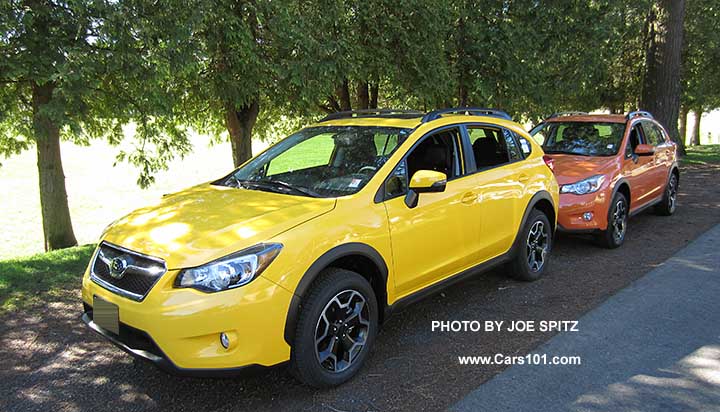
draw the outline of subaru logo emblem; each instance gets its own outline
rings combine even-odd
[[[126,259],[122,257],[116,257],[111,260],[110,265],[110,274],[114,279],[119,279],[123,277],[128,266],[128,263]]]

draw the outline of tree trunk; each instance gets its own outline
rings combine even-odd
[[[687,132],[687,128],[688,112],[687,107],[681,105],[679,116],[679,138],[682,142],[686,142]]]
[[[700,126],[702,114],[702,109],[695,109],[694,112],[695,116],[693,128],[691,137],[690,146],[700,145]]]
[[[370,89],[370,108],[375,109],[379,108],[378,107],[378,99],[379,87],[378,83],[372,83]]]
[[[256,100],[238,110],[233,104],[226,104],[225,118],[226,122],[226,126],[229,133],[231,145],[233,161],[236,168],[252,157],[252,131],[257,119],[259,112],[259,102]]]
[[[341,85],[336,89],[336,93],[338,96],[341,111],[348,111],[352,110],[351,99],[349,88],[349,84],[347,79],[344,79]]]
[[[370,109],[370,97],[369,86],[368,82],[364,81],[359,81],[357,84],[357,109]]]
[[[659,0],[653,7],[649,17],[649,32],[646,53],[646,69],[644,75],[640,109],[650,111],[658,121],[666,127],[672,139],[680,145],[681,154],[684,154],[684,142],[680,138],[678,127],[681,87],[680,82],[681,56],[683,40],[683,25],[685,10],[685,0]]]
[[[44,246],[46,251],[65,248],[77,245],[77,241],[74,234],[69,209],[60,149],[60,129],[54,122],[43,110],[51,100],[55,85],[51,83],[40,85],[33,83],[32,90],[33,126],[36,143],[40,198],[44,237]]]

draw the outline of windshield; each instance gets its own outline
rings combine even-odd
[[[411,129],[386,127],[362,126],[327,126],[304,129],[279,142],[231,174],[215,183],[232,187],[253,190],[260,190],[314,197],[337,197],[355,193],[362,189],[395,150],[410,133]]]
[[[562,122],[547,122],[539,125],[530,132],[531,136],[542,146],[545,152],[550,154],[557,153],[590,156],[611,156],[617,154],[620,146],[625,128],[625,124],[621,123]]]

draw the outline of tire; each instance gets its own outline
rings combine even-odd
[[[610,208],[608,212],[608,225],[606,230],[602,231],[598,237],[599,244],[605,248],[612,249],[617,248],[623,244],[626,236],[629,213],[629,205],[626,197],[618,191],[613,197]]]
[[[526,222],[522,228],[519,236],[521,241],[517,248],[514,258],[510,265],[511,275],[516,279],[523,281],[534,281],[541,278],[547,266],[550,252],[552,245],[552,230],[551,225],[546,215],[537,209],[533,209],[530,213]]]
[[[290,369],[292,374],[307,385],[318,388],[336,386],[349,380],[360,370],[371,349],[378,330],[378,305],[373,289],[366,279],[354,272],[337,268],[329,268],[322,272],[311,288],[301,308],[294,337]],[[339,312],[348,306],[347,310],[354,306],[353,313]],[[316,338],[321,340],[316,345]],[[360,340],[366,342],[361,345]]]
[[[662,201],[655,207],[655,212],[660,215],[666,216],[670,216],[675,213],[676,207],[677,196],[678,186],[679,180],[677,174],[671,173],[666,187],[664,193]]]

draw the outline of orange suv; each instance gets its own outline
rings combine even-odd
[[[553,165],[555,175],[560,187],[560,200],[557,230],[578,233],[596,233],[601,244],[609,248],[619,247],[625,240],[628,217],[653,206],[660,215],[671,215],[675,212],[679,177],[675,143],[671,141],[667,132],[648,112],[638,111],[623,115],[589,114],[581,112],[570,112],[554,114],[531,130],[530,134],[543,148]]]

